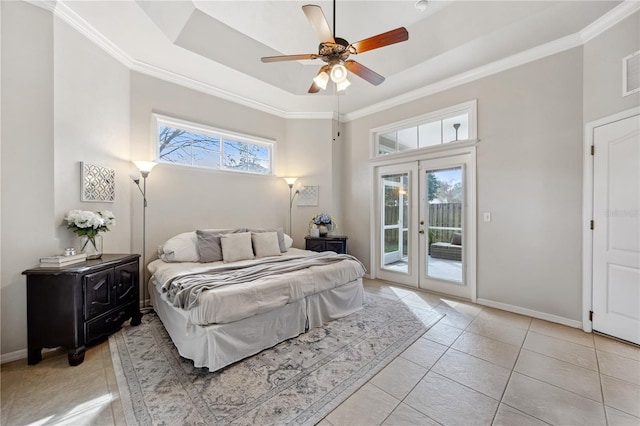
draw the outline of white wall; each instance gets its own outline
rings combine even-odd
[[[130,189],[128,180],[129,71],[97,47],[46,11],[24,2],[2,2],[2,196],[2,299],[1,350],[4,360],[25,355],[27,343],[26,310],[26,281],[20,272],[37,264],[39,257],[55,254],[76,242],[74,234],[66,228],[62,218],[68,210],[76,208],[91,210],[110,209],[116,214],[117,223],[104,239],[106,252],[130,252]],[[80,198],[80,160],[113,168],[117,175],[115,203],[81,203]]]
[[[584,122],[587,123],[613,114],[640,105],[640,92],[624,97],[622,95],[622,59],[630,54],[640,50],[640,12],[637,12],[610,29],[584,45]]]
[[[491,211],[492,223],[477,222],[477,297],[576,320],[581,319],[581,235],[582,71],[582,48],[571,50],[348,123],[347,128],[347,169],[351,175],[345,184],[344,202],[352,252],[369,266],[369,208],[371,185],[368,160],[370,151],[369,129],[474,99],[478,100],[478,134],[481,141],[477,146],[477,212]]]

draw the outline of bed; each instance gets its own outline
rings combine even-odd
[[[355,257],[329,252],[319,253],[292,248],[290,238],[280,230],[268,230],[240,228],[231,230],[201,230],[181,234],[169,240],[158,249],[159,258],[148,265],[151,276],[149,288],[151,303],[181,355],[193,361],[195,366],[215,371],[330,321],[350,314],[362,308],[364,295],[362,280],[364,268]]]

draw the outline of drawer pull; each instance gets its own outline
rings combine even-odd
[[[114,318],[109,318],[105,320],[105,324],[107,324],[111,322],[119,322],[122,317],[126,316],[126,312],[124,311],[120,311],[117,316],[113,317]]]

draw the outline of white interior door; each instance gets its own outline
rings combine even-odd
[[[595,153],[593,161],[594,179],[593,210],[594,220],[593,243],[593,329],[640,345],[640,115],[629,118],[595,128],[593,133]]]

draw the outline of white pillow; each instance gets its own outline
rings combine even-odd
[[[285,234],[284,235],[285,245],[287,249],[291,248],[293,244],[293,240],[289,235]]]
[[[197,235],[195,231],[190,232],[182,233],[173,237],[166,241],[163,245],[159,247],[158,252],[159,258],[166,262],[199,262],[199,256],[197,248]]]
[[[255,254],[255,257],[259,258],[271,256],[276,256],[281,255],[277,232],[265,232],[261,233],[251,233],[251,238],[253,246],[253,250]]]
[[[251,232],[243,232],[245,233],[227,234],[220,235],[224,263],[228,263],[242,260],[253,259],[254,255],[252,247]]]

